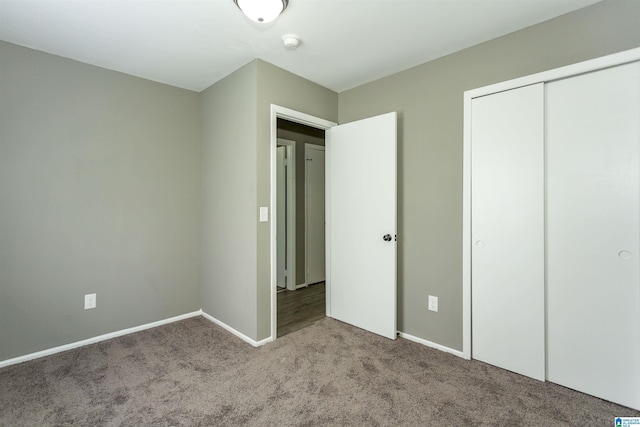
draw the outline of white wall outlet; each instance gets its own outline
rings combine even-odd
[[[430,295],[428,297],[428,310],[436,312],[438,312],[438,297]]]
[[[86,294],[84,298],[84,310],[96,308],[96,294],[94,293],[92,294]]]

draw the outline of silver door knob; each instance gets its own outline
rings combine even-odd
[[[391,241],[392,240],[392,236],[389,234],[387,234],[383,236],[383,240],[387,242]]]

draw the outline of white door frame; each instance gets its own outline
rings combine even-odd
[[[272,213],[272,219],[270,223],[271,245],[270,244],[271,304],[271,334],[270,341],[276,340],[277,334],[277,244],[276,240],[277,226],[275,219],[277,214],[277,202],[276,198],[277,180],[277,171],[276,166],[277,156],[276,152],[277,144],[277,119],[280,118],[315,128],[325,130],[338,124],[336,123],[304,113],[273,104],[271,104],[271,137],[270,160],[270,202]],[[330,293],[330,285],[327,283],[326,291],[327,295],[327,303]]]
[[[296,190],[296,158],[295,141],[278,138],[277,144],[284,146],[287,154],[288,166],[288,174],[286,178],[287,192],[286,196],[287,210],[286,232],[287,236],[286,251],[286,279],[286,288],[289,290],[295,290],[297,285],[296,280]],[[276,222],[276,216],[274,216],[274,222]]]
[[[625,51],[582,62],[539,73],[495,84],[471,90],[464,92],[464,129],[463,152],[463,189],[462,276],[463,317],[463,345],[462,358],[471,359],[471,271],[471,106],[473,98],[484,96],[529,85],[548,82],[635,61],[640,60],[640,47]]]

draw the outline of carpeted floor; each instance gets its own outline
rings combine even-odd
[[[253,348],[207,320],[198,317],[17,365],[0,369],[0,426],[47,426],[51,425],[108,426],[308,426],[347,425],[366,426],[515,425],[538,426],[613,426],[614,416],[640,416],[639,412],[549,383],[543,383],[478,362],[465,360],[403,339],[391,341],[328,318],[259,348]]]

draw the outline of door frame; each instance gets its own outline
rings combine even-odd
[[[310,284],[309,279],[309,253],[308,249],[309,239],[309,222],[308,218],[309,214],[308,203],[308,183],[309,185],[308,169],[305,164],[305,236],[305,283],[307,286]],[[315,144],[305,143],[305,160],[306,158],[307,149],[311,149],[325,152],[325,147],[320,145]],[[326,228],[325,230],[325,244],[327,241]],[[325,164],[325,183],[326,181],[326,162]],[[326,185],[325,187],[325,205],[326,203]],[[326,222],[326,216],[325,218],[325,224]],[[325,256],[326,254],[326,248],[325,250]],[[326,273],[325,278],[326,280]],[[326,257],[325,260],[326,263]]]
[[[269,340],[272,341],[277,338],[277,243],[276,241],[277,223],[275,219],[277,214],[277,202],[276,198],[277,180],[277,171],[276,166],[277,156],[276,152],[277,144],[277,119],[280,118],[315,128],[325,130],[337,125],[336,123],[304,113],[274,104],[271,104],[271,132],[270,163],[270,203],[272,212],[272,216],[270,224],[270,259],[271,291],[271,336]],[[329,305],[330,288],[330,284],[327,279],[326,286],[327,303]],[[327,304],[327,314],[330,312],[330,308]],[[325,198],[329,190],[325,188]],[[329,246],[327,241],[327,252]],[[324,236],[329,236],[326,232]]]
[[[472,336],[471,323],[471,285],[471,190],[472,186],[471,179],[471,110],[472,100],[475,98],[534,84],[548,82],[640,60],[640,47],[629,50],[530,75],[471,90],[464,92],[463,170],[462,253],[462,264],[463,342],[462,358],[471,359],[471,340]]]

